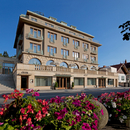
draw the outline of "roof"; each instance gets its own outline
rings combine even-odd
[[[119,64],[110,66],[116,68],[117,68],[117,72],[123,64],[121,63]]]
[[[130,62],[129,62],[124,65],[128,68],[130,68]]]

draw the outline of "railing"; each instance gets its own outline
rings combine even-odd
[[[83,59],[84,63],[85,62],[89,61],[87,59]]]
[[[97,54],[97,51],[95,50],[91,50],[91,53],[96,54]]]
[[[55,56],[55,53],[53,53],[49,52],[49,56]]]
[[[20,34],[18,38],[17,45],[18,45],[20,40],[23,40],[23,35]]]
[[[51,43],[55,43],[55,40],[50,38],[49,39],[50,44]]]
[[[35,40],[43,41],[41,40],[43,40],[43,36],[38,37],[40,36],[37,35],[36,37],[30,33],[28,34],[28,38]]]
[[[73,72],[76,73],[85,73],[85,70],[81,69],[73,69]]]
[[[29,18],[29,15],[20,14],[22,15],[19,16],[26,18],[30,19]]]
[[[18,52],[17,56],[18,58],[20,54],[21,56],[22,51],[21,48]]]
[[[63,42],[63,46],[67,46],[67,43]]]
[[[63,55],[63,58],[66,59],[67,59],[67,55]]]
[[[39,65],[35,65],[35,70],[48,71],[53,71],[53,66],[49,66]]]
[[[76,57],[73,58],[75,59],[73,60],[78,61],[78,58]]]
[[[91,70],[87,70],[87,73],[90,74],[97,74],[97,71]]]
[[[95,64],[99,64],[98,63],[97,61],[91,61],[91,63]]]
[[[84,48],[85,53],[87,50],[87,48]]]
[[[76,45],[73,46],[75,47],[73,48],[78,49],[78,46]]]
[[[114,76],[114,73],[110,72],[108,72],[109,77],[110,76]]]
[[[56,71],[67,72],[71,72],[71,69],[69,68],[61,67],[57,66],[56,69]]]
[[[38,51],[34,52],[34,50],[28,49],[26,49],[26,52],[31,53],[39,54],[43,55],[43,51]]]
[[[98,74],[102,75],[106,75],[106,72],[104,71],[98,71]]]

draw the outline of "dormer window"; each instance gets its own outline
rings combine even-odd
[[[67,26],[67,23],[62,21],[60,23]]]
[[[74,29],[76,29],[76,27],[72,25],[70,27]]]
[[[49,16],[51,17],[48,18],[56,22],[57,19],[53,17]]]

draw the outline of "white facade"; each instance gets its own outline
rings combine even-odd
[[[106,66],[106,67],[99,69],[102,70],[110,72],[117,73],[117,68],[111,67],[110,66]]]
[[[122,82],[120,83],[126,82],[126,75],[124,74],[118,73],[118,82]]]

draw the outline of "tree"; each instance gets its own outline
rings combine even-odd
[[[123,40],[128,40],[126,41],[130,40],[130,33],[127,31],[130,31],[130,21],[128,21],[124,23],[117,28],[122,28],[121,35],[122,33],[123,35]],[[124,33],[125,34],[123,34],[123,33]]]
[[[8,51],[4,51],[3,56],[5,57],[9,57],[9,56],[7,52]]]
[[[3,57],[2,53],[0,53],[0,57]]]

